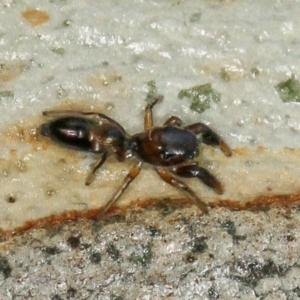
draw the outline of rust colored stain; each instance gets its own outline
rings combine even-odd
[[[153,199],[140,201],[138,200],[125,207],[112,206],[103,216],[101,213],[101,209],[96,209],[84,211],[70,211],[57,215],[52,215],[48,217],[26,222],[23,226],[17,228],[12,231],[8,231],[0,230],[0,237],[7,238],[15,234],[19,234],[28,230],[37,228],[54,226],[69,221],[75,221],[79,219],[87,219],[91,220],[102,219],[106,219],[114,215],[123,215],[133,207],[137,207],[146,209],[152,207],[158,207],[159,200]],[[218,207],[223,207],[232,210],[258,210],[272,206],[283,207],[300,204],[300,194],[296,195],[287,195],[267,196],[269,197],[262,196],[255,199],[254,201],[243,203],[237,201],[227,200],[211,203],[209,205],[212,209]],[[180,198],[176,199],[167,200],[172,206],[183,207],[187,205],[192,205],[193,203],[190,199],[184,198]]]
[[[28,22],[30,23],[32,27],[35,27],[43,24],[49,21],[49,16],[46,12],[34,9],[28,9],[30,10],[23,11],[22,14],[23,18]]]

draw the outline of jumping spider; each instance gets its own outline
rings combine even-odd
[[[66,111],[43,111],[44,116],[55,117],[53,120],[41,125],[40,131],[42,135],[63,146],[79,150],[102,154],[101,158],[96,162],[86,180],[87,185],[91,184],[95,176],[95,172],[103,165],[109,155],[114,154],[121,163],[133,155],[138,161],[125,177],[122,185],[104,207],[102,213],[106,212],[119,198],[129,185],[139,175],[143,162],[151,164],[162,180],[179,189],[186,192],[189,196],[204,213],[208,212],[207,205],[184,183],[175,176],[187,178],[198,178],[206,185],[210,187],[218,194],[222,194],[223,190],[219,181],[205,169],[199,166],[193,159],[198,156],[201,142],[213,146],[217,146],[228,156],[232,155],[228,145],[211,129],[203,123],[196,123],[182,128],[182,121],[177,117],[173,116],[168,119],[162,127],[153,127],[152,108],[163,97],[158,97],[146,106],[144,117],[144,131],[130,136],[125,132],[124,128],[115,121],[104,114],[92,112]]]

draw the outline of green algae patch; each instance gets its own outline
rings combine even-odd
[[[56,54],[61,55],[61,56],[65,54],[65,49],[61,47],[55,47],[57,48],[53,48],[51,51]]]
[[[14,97],[14,92],[12,91],[6,90],[4,91],[0,91],[0,100],[12,100]]]
[[[293,76],[287,80],[283,82],[281,82],[275,86],[276,89],[279,94],[280,97],[283,102],[300,102],[300,82],[293,77],[295,76]]]
[[[152,80],[146,83],[148,91],[147,96],[146,94],[146,99],[145,99],[147,103],[152,103],[155,99],[159,99],[159,101],[163,100],[163,96],[159,94],[158,93],[156,83],[156,81]]]
[[[201,113],[210,108],[211,102],[213,102],[217,103],[220,101],[221,97],[219,93],[217,92],[212,88],[210,83],[202,85],[198,85],[188,89],[181,90],[178,95],[178,98],[181,99],[185,97],[189,99],[191,99],[192,102],[190,106],[191,109],[199,113]]]

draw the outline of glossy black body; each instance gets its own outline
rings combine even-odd
[[[131,139],[131,148],[133,155],[137,157],[143,161],[153,165],[162,166],[170,166],[180,164],[193,159],[199,154],[199,147],[196,135],[191,132],[176,126],[167,125],[162,127],[154,127],[153,129],[136,134]]]
[[[60,145],[80,151],[87,151],[95,153],[112,153],[116,154],[117,158],[122,161],[125,159],[125,152],[130,148],[129,140],[125,131],[119,124],[106,116],[98,114],[102,117],[99,119],[88,118],[79,116],[63,116],[50,121],[47,123],[41,125],[40,130],[41,134],[49,138]]]
[[[64,146],[72,148],[76,150],[84,151],[101,152],[101,150],[97,151],[94,151],[93,143],[90,139],[90,128],[97,126],[96,122],[92,120],[76,117],[68,116],[57,119],[51,121],[42,125],[40,129],[41,134]]]

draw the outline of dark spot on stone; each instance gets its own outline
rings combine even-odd
[[[71,25],[72,23],[72,21],[67,19],[68,20],[66,20],[61,24],[66,27],[67,27]]]
[[[277,274],[282,277],[283,275],[284,277],[289,270],[290,270],[290,267],[286,265],[282,264],[282,265],[277,266]]]
[[[104,226],[111,224],[120,223],[124,223],[126,220],[125,215],[121,215],[121,214],[119,215],[114,215],[110,217],[104,221]]]
[[[103,221],[99,220],[101,221],[97,220],[93,220],[92,223],[92,233],[95,234],[96,234],[100,232],[104,225]]]
[[[155,204],[155,208],[160,211],[162,216],[165,217],[174,211],[174,207],[173,207],[169,198],[164,198],[160,200],[158,200]]]
[[[52,247],[47,247],[45,246],[41,248],[42,251],[49,255],[55,255],[60,253],[61,252],[56,246]]]
[[[57,294],[53,296],[52,295],[51,300],[63,300],[63,298]]]
[[[293,235],[288,235],[287,234],[286,239],[288,242],[292,242],[292,241],[296,240],[295,236]]]
[[[228,220],[221,222],[221,224],[222,229],[224,229],[228,234],[232,236],[236,234],[236,228],[234,222],[230,220]]]
[[[232,266],[231,271],[232,277],[253,288],[255,287],[260,279],[278,276],[284,276],[288,270],[288,266],[277,266],[271,259],[267,260],[262,263],[255,259],[249,258],[234,262]]]
[[[80,243],[80,245],[79,249],[81,250],[85,250],[91,247],[91,244],[85,243]]]
[[[90,262],[94,264],[97,264],[101,262],[101,253],[99,252],[93,252],[89,257]]]
[[[296,288],[292,290],[299,298],[300,296],[300,287],[296,287]]]
[[[265,213],[270,211],[271,207],[269,206],[261,206],[259,207],[258,208],[257,206],[256,211],[260,211],[265,212]],[[255,207],[251,210],[255,211]]]
[[[260,76],[261,70],[257,67],[252,67],[250,70],[250,72],[252,76],[252,78],[254,78],[255,79],[259,74]]]
[[[5,257],[1,256],[0,257],[0,273],[1,271],[5,279],[8,278],[11,274],[12,269],[9,264],[7,259]]]
[[[106,250],[111,259],[115,260],[113,261],[118,261],[121,257],[119,250],[117,249],[113,243],[109,243],[107,247],[106,246]]]
[[[61,233],[63,226],[63,224],[59,224],[55,226],[46,227],[47,231],[47,235],[50,237],[53,237]]]
[[[193,22],[198,22],[199,21],[201,17],[201,13],[199,12],[197,13],[195,13],[190,16],[190,22],[195,23]]]
[[[233,278],[238,280],[245,284],[250,286],[254,288],[257,284],[262,275],[261,272],[262,266],[258,261],[254,260],[250,260],[244,261],[240,260],[235,262],[234,261],[231,274],[234,274]]]
[[[168,198],[163,198],[159,199],[153,204],[153,208],[159,212],[161,213],[162,217],[165,217],[177,210],[182,208],[182,204],[179,202],[174,201],[170,198],[166,197]]]
[[[187,263],[193,263],[197,258],[192,254],[191,253],[187,254],[184,258],[184,261]]]
[[[56,194],[56,191],[53,189],[49,189],[46,191],[46,195],[50,197]]]
[[[76,289],[72,288],[74,287],[69,287],[67,291],[67,298],[70,299],[74,298],[76,297],[76,293],[77,293]]]
[[[72,248],[74,249],[79,247],[80,243],[80,237],[78,236],[72,236],[68,238],[67,241],[68,245]]]
[[[10,203],[15,203],[16,201],[16,197],[12,195],[9,195],[7,198],[7,202]]]
[[[233,241],[234,243],[238,243],[240,241],[246,240],[247,236],[241,235],[234,235],[233,237]]]
[[[264,277],[272,277],[278,275],[283,275],[281,274],[282,272],[281,267],[279,268],[273,261],[269,259],[270,260],[266,260],[262,268],[261,272]]]
[[[125,297],[120,295],[119,296],[112,294],[114,295],[111,295],[110,299],[113,300],[125,300]]]
[[[210,300],[215,300],[219,298],[219,294],[217,292],[214,287],[210,287],[208,291],[208,296]]]
[[[160,232],[155,228],[157,227],[152,226],[148,226],[146,229],[149,236],[154,237],[160,235]]]
[[[137,251],[136,251],[130,255],[129,260],[135,264],[137,265],[141,265],[143,267],[147,267],[149,266],[151,262],[153,257],[153,253],[151,247],[152,246],[148,243],[147,245],[139,245]]]
[[[191,249],[192,252],[195,253],[203,253],[208,247],[205,241],[206,241],[207,238],[202,236],[203,237],[196,237],[192,238]]]
[[[221,228],[225,230],[228,234],[232,236],[233,240],[234,243],[238,243],[238,242],[246,239],[246,236],[240,235],[236,235],[236,229],[235,224],[234,222],[230,220],[225,220],[227,221],[221,222]]]

